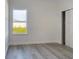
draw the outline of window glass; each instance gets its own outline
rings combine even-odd
[[[27,11],[25,10],[13,10],[13,33],[17,33],[15,34],[19,33],[23,34],[21,33],[27,33]]]

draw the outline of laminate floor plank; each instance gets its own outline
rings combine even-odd
[[[68,51],[69,50],[64,49],[61,47],[53,45],[48,45],[49,47],[58,51],[64,55],[65,56],[71,59],[72,59],[73,55],[74,54]]]
[[[14,46],[10,46],[7,53],[6,58],[7,59],[73,59],[73,53],[70,48],[67,47],[67,49],[64,45],[64,48],[62,45],[54,44],[37,44],[33,45],[24,45]]]
[[[42,45],[38,45],[40,46],[35,46],[36,50],[40,52],[39,53],[43,56],[44,59],[53,59],[51,58],[55,59],[59,59],[47,49]]]

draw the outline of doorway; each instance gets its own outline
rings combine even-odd
[[[62,44],[65,45],[69,46],[69,47],[73,48],[73,9],[72,8],[64,11],[62,11]]]

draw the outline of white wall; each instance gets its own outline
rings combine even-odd
[[[59,11],[63,11],[68,9],[73,8],[73,0],[58,0],[57,3],[59,7],[58,8]]]
[[[54,42],[61,43],[62,41],[61,42],[62,38],[61,40],[62,32],[62,24],[61,11],[63,11],[67,9],[72,8],[73,4],[72,6],[72,0],[9,0],[10,10],[10,33],[11,31],[10,36],[10,43],[11,45],[24,44],[30,44],[41,43],[45,43]],[[12,31],[11,27],[12,29],[12,10],[15,9],[27,9],[28,13],[28,29],[29,31],[27,35],[20,35],[22,34],[18,35],[13,35],[11,29]]]
[[[8,28],[8,1],[6,0],[5,3],[5,52],[7,52],[8,47],[9,43],[8,45],[8,38],[9,40],[8,35],[8,31],[9,33]]]
[[[26,44],[41,43],[56,42],[61,43],[61,21],[56,17],[58,16],[57,11],[57,2],[56,4],[57,0],[9,0],[10,10],[10,23],[11,21],[10,26],[10,31],[11,33],[12,28],[11,30],[12,24],[12,10],[15,9],[27,9],[28,13],[28,30],[29,30],[28,34],[24,35],[19,34],[21,35],[12,35],[14,34],[10,33],[10,43],[12,45],[22,44]]]
[[[0,57],[1,59],[5,59],[5,0],[0,0]]]

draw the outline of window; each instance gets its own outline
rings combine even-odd
[[[27,35],[27,10],[13,10],[13,33],[18,34],[22,34],[26,33]]]

